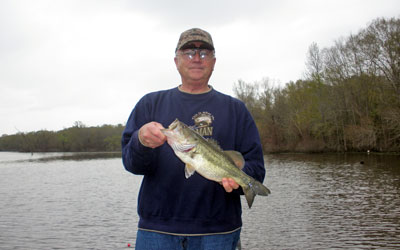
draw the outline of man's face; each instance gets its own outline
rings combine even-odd
[[[193,42],[189,44],[184,46],[183,45],[183,49],[179,50],[174,60],[177,68],[182,78],[182,82],[187,82],[204,84],[207,83],[213,71],[216,60],[215,56],[213,51],[204,49],[206,45],[201,42]]]

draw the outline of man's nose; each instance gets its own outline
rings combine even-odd
[[[200,51],[196,51],[196,52],[193,58],[193,61],[197,61],[195,62],[200,61],[201,61],[200,56]]]

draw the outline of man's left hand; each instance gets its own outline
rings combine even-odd
[[[235,189],[238,189],[239,188],[239,184],[235,183],[237,182],[235,181],[231,178],[223,178],[222,180],[222,184],[226,192],[230,193],[231,192]]]

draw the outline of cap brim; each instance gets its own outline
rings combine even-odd
[[[190,48],[194,48],[195,47],[191,45],[191,43],[196,42],[201,42],[203,43],[199,48],[203,49],[214,50],[214,47],[210,44],[204,41],[200,40],[192,40],[194,41],[190,41],[184,44],[175,50],[181,50]]]

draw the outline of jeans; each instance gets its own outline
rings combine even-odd
[[[235,250],[240,236],[240,229],[232,233],[215,235],[197,236],[178,236],[146,231],[142,230],[138,230],[137,234],[136,245],[135,249],[138,250]]]

